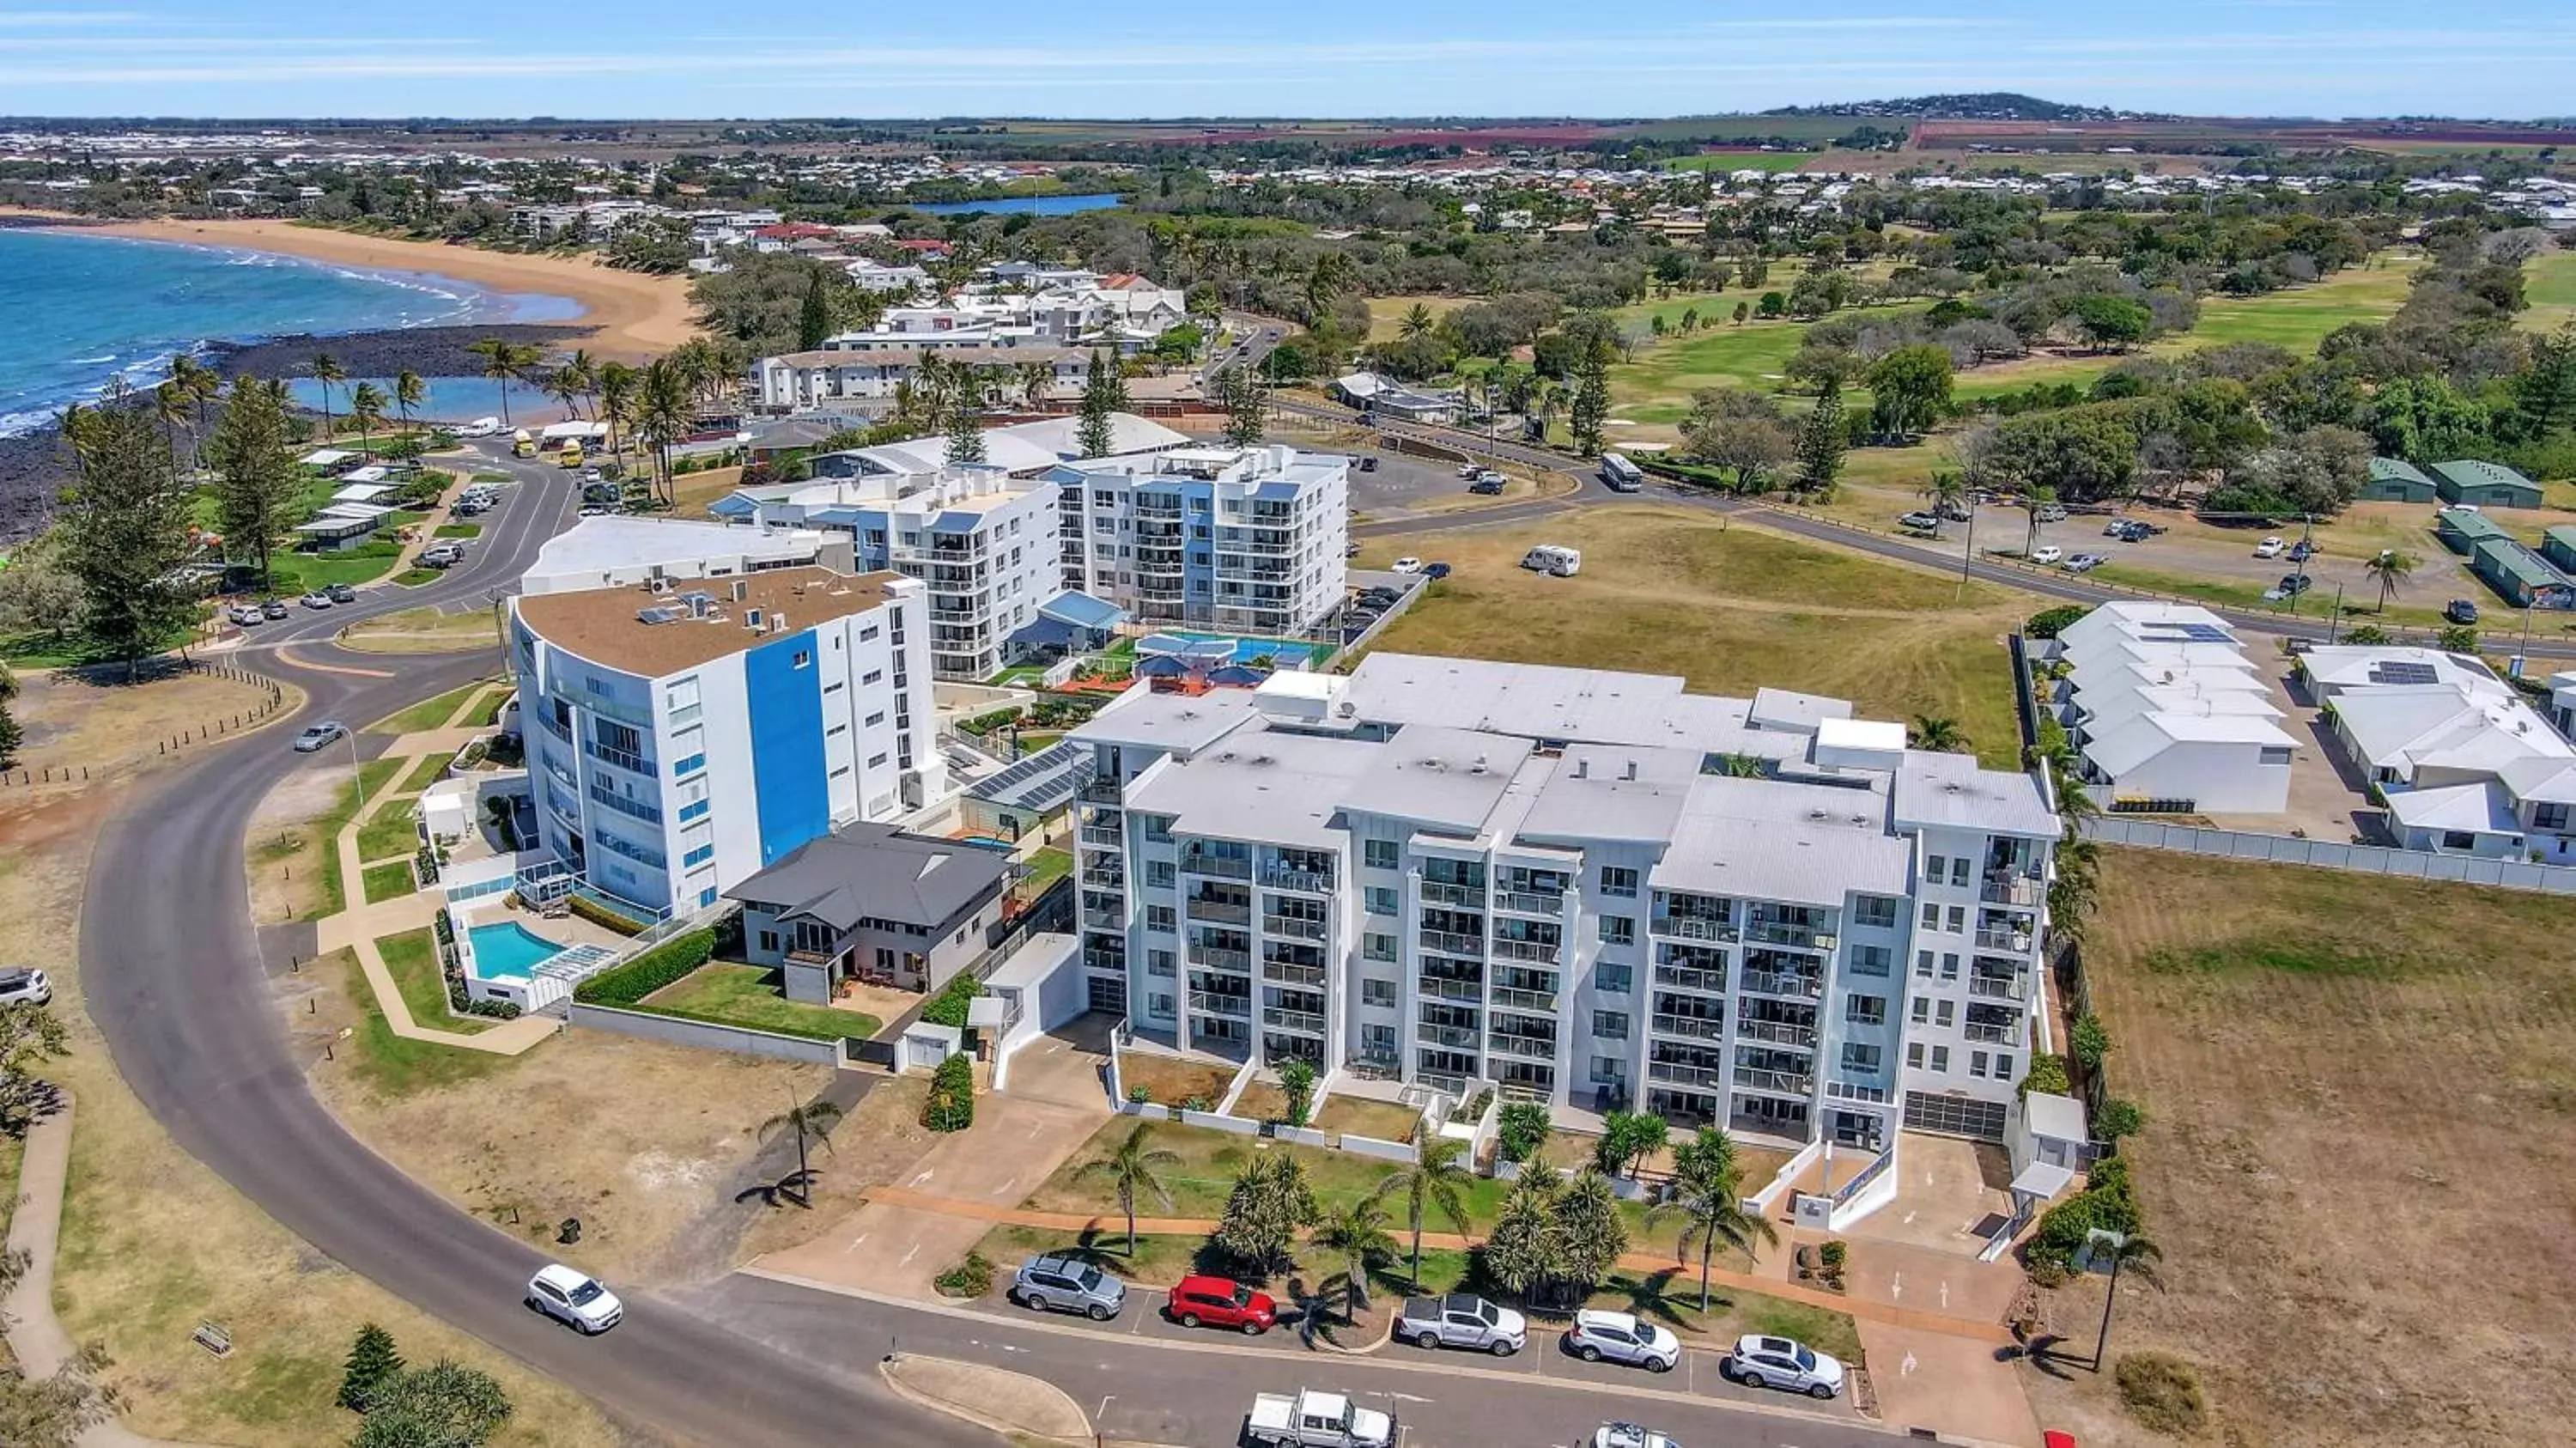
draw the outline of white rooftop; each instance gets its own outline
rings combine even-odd
[[[544,544],[522,583],[527,592],[544,592],[556,587],[588,587],[617,582],[616,573],[658,566],[680,573],[713,562],[739,560],[745,565],[812,561],[826,538],[814,530],[785,531],[679,519],[610,515],[582,519]]]

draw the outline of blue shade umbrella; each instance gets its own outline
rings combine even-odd
[[[1165,655],[1141,659],[1133,670],[1136,675],[1151,678],[1185,677],[1192,672],[1188,663],[1176,656]]]
[[[1209,683],[1222,686],[1245,687],[1257,686],[1269,676],[1267,671],[1243,665],[1226,665],[1210,671],[1207,677]]]

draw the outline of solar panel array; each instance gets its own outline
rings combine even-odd
[[[2388,661],[2376,663],[2371,670],[2372,682],[2393,685],[2418,685],[2433,684],[2440,681],[2439,671],[2433,666],[2425,663]]]
[[[995,775],[972,784],[970,791],[975,797],[1002,806],[1043,813],[1069,801],[1077,789],[1079,757],[1088,753],[1088,747],[1065,741],[1016,762]]]

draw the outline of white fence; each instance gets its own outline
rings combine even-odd
[[[2080,832],[2098,842],[2226,858],[2297,864],[2419,880],[2472,884],[2576,896],[2576,868],[2207,828],[2115,816],[2084,819]]]

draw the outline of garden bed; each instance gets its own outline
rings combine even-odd
[[[1147,1101],[1168,1106],[1177,1106],[1183,1101],[1197,1099],[1205,1102],[1204,1109],[1213,1110],[1231,1083],[1237,1068],[1154,1054],[1129,1052],[1119,1055],[1120,1082],[1131,1098],[1140,1086],[1148,1090]]]
[[[1422,1114],[1417,1109],[1405,1105],[1349,1096],[1334,1096],[1326,1101],[1315,1119],[1315,1128],[1335,1135],[1346,1133],[1382,1140],[1400,1142],[1410,1141]]]

